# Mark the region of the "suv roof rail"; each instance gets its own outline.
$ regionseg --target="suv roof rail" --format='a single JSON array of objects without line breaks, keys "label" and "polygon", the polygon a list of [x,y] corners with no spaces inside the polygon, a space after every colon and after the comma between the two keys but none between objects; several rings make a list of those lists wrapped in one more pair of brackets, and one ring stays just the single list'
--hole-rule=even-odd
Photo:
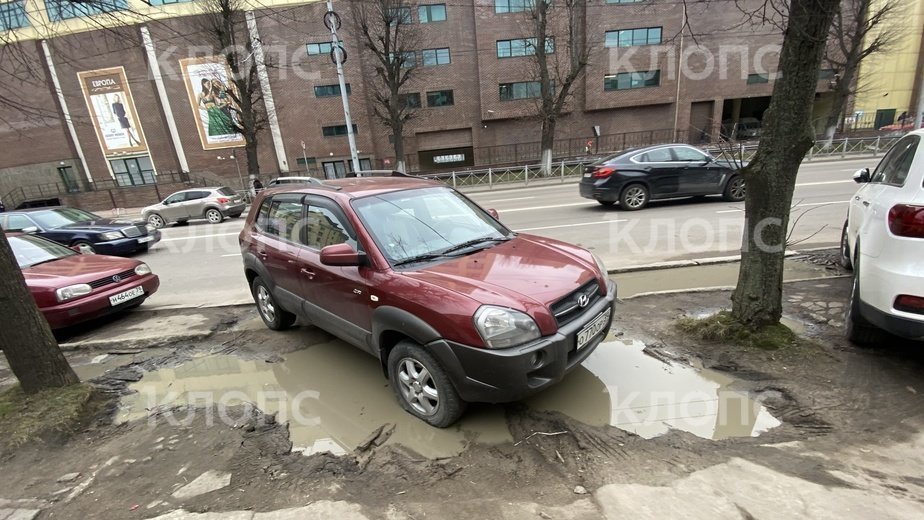
[{"label": "suv roof rail", "polygon": [[342,190],[342,187],[328,184],[319,179],[313,177],[309,177],[307,183],[313,185],[326,188],[331,189],[338,191]]}]

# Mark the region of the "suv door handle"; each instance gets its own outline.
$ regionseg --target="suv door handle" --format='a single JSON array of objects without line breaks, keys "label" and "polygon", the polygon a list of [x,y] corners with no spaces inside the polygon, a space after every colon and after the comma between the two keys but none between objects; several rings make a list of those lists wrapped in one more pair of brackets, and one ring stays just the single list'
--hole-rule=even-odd
[{"label": "suv door handle", "polygon": [[257,251],[256,255],[265,260],[268,256],[268,252],[267,254],[265,251]]},{"label": "suv door handle", "polygon": [[308,277],[308,278],[312,278],[315,276],[315,272],[305,268],[300,268],[300,273]]}]

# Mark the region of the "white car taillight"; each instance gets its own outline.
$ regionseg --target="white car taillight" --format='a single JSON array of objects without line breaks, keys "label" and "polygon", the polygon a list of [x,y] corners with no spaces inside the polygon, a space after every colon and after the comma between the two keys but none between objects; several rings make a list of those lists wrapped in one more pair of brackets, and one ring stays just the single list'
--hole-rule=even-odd
[{"label": "white car taillight", "polygon": [[890,231],[897,236],[913,238],[924,238],[924,206],[919,206],[900,204],[891,208],[888,215],[888,223]]},{"label": "white car taillight", "polygon": [[893,307],[897,310],[917,314],[924,314],[924,298],[916,296],[902,294],[896,297]]}]

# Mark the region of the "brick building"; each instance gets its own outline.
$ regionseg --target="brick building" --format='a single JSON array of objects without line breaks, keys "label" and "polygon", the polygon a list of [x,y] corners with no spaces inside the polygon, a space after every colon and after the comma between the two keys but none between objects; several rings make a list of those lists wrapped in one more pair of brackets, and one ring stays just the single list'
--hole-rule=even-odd
[{"label": "brick building", "polygon": [[[0,28],[29,68],[0,61],[0,79],[6,102],[0,104],[0,196],[22,186],[56,182],[77,192],[108,183],[117,186],[148,184],[174,172],[189,172],[236,187],[248,183],[241,140],[237,136],[215,134],[223,117],[218,96],[210,95],[202,63],[216,53],[202,36],[197,1],[169,0],[108,0],[105,14],[66,10],[68,0],[0,0]],[[603,151],[659,141],[705,142],[738,120],[760,119],[769,102],[782,35],[777,27],[748,25],[733,0],[685,4],[679,0],[588,0],[583,8],[586,39],[592,58],[557,126],[556,158],[583,155],[589,147]],[[535,42],[526,7],[532,0],[420,0],[410,12],[420,41],[417,75],[403,89],[420,107],[404,132],[406,159],[410,171],[449,170],[490,164],[538,162],[540,153],[531,44]],[[267,0],[247,3],[248,30],[238,36],[261,42],[273,104],[267,106],[270,124],[259,136],[260,173],[267,178],[281,173],[341,176],[352,169],[335,66],[329,56],[330,35],[323,23],[324,1]],[[372,117],[372,59],[359,46],[352,17],[353,0],[335,0],[334,7],[344,21],[340,31],[348,56],[345,73],[362,168],[386,168],[395,163],[389,130]],[[552,26],[555,53],[566,52],[568,37],[560,24]],[[827,81],[819,80],[819,110],[823,110]]]}]

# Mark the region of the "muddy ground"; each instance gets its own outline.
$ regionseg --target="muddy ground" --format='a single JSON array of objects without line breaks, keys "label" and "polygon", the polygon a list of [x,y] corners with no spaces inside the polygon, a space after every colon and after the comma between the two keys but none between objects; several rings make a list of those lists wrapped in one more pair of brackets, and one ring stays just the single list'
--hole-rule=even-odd
[{"label": "muddy ground", "polygon": [[[107,396],[91,424],[64,443],[35,444],[2,453],[0,463],[5,478],[0,478],[0,498],[42,510],[38,518],[150,518],[181,507],[189,511],[276,510],[322,500],[343,500],[358,504],[370,518],[472,517],[486,514],[474,505],[490,501],[537,504],[517,518],[600,517],[600,495],[596,504],[575,493],[615,484],[668,486],[699,471],[739,459],[827,488],[861,489],[891,500],[924,504],[924,472],[915,459],[901,465],[895,446],[914,445],[924,423],[924,353],[920,345],[892,339],[876,348],[858,348],[842,339],[842,321],[850,283],[848,277],[786,284],[785,315],[813,344],[803,349],[763,350],[694,341],[675,332],[672,321],[681,315],[702,315],[728,306],[729,292],[715,291],[642,296],[619,303],[613,336],[644,341],[647,354],[671,363],[714,369],[735,378],[734,388],[759,398],[782,424],[757,436],[710,440],[677,429],[648,440],[612,426],[585,425],[562,413],[538,411],[525,404],[475,406],[474,414],[501,415],[512,440],[486,445],[471,433],[460,455],[429,459],[400,444],[387,443],[390,425],[376,438],[374,429],[353,433],[361,438],[372,435],[354,451],[341,455],[292,453],[288,427],[244,405],[225,412],[234,420],[209,422],[209,413],[191,413],[189,422],[178,427],[167,409],[148,410],[152,417],[114,425],[119,400],[144,373],[180,365],[208,354],[222,354],[269,364],[279,363],[290,354],[331,338],[316,329],[302,327],[280,334],[255,326],[252,308],[210,310],[212,334],[193,340],[179,338],[168,344],[138,350],[113,348],[71,351],[68,355]],[[208,470],[230,474],[230,486],[195,496],[175,496],[177,490]],[[348,367],[330,367],[348,385],[351,373]],[[60,476],[80,472],[76,479],[59,483]],[[8,370],[3,366],[0,381],[10,382]],[[374,384],[389,393],[384,379]],[[815,265],[826,265],[824,257],[815,257]]]}]

